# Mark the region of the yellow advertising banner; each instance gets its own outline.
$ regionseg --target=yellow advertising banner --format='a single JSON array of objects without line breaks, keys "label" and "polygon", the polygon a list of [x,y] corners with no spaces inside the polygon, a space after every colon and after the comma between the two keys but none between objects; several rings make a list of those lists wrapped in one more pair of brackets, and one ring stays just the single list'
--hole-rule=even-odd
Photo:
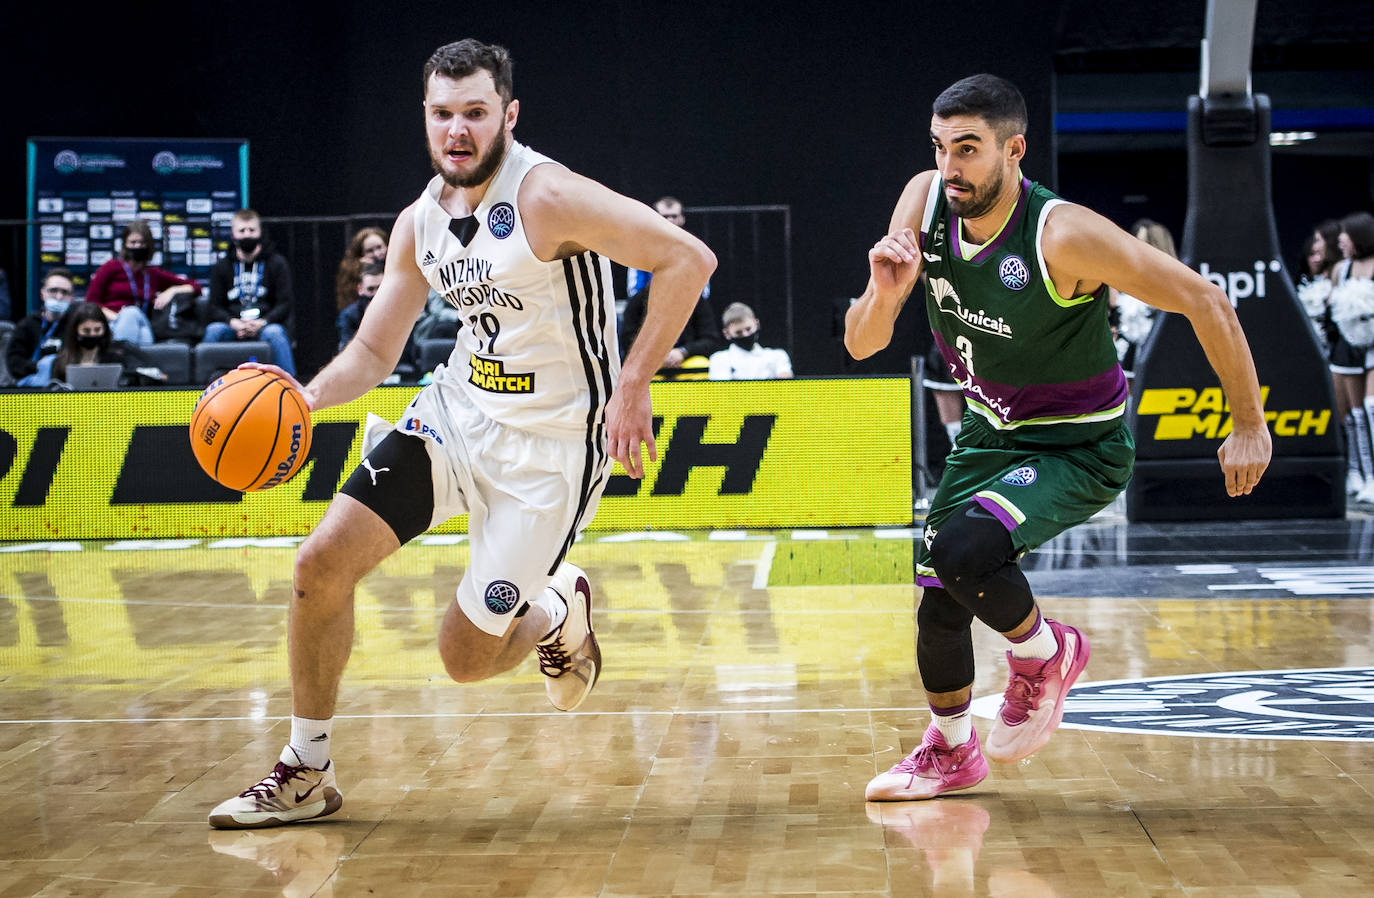
[{"label": "yellow advertising banner", "polygon": [[[912,470],[908,380],[902,377],[811,380],[656,383],[652,387],[659,459],[646,464],[645,478],[635,481],[616,466],[592,526],[598,530],[870,526],[905,525],[912,520]],[[358,463],[363,423],[369,411],[395,421],[416,392],[414,388],[388,387],[314,416],[311,454],[305,467],[291,481],[266,491],[243,494],[218,485],[202,472],[192,454],[187,427],[198,391],[0,394],[0,540],[172,538],[305,535],[320,519],[337,488]],[[436,529],[440,532],[465,532],[466,518],[456,518]]]}]

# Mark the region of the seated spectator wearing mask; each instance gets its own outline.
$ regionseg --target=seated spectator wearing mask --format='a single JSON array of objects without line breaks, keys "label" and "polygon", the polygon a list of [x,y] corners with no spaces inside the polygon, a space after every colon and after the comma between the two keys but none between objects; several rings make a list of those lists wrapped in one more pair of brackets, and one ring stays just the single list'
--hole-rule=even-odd
[{"label": "seated spectator wearing mask", "polygon": [[150,317],[156,311],[160,311],[180,295],[191,297],[199,295],[202,289],[196,282],[149,264],[155,252],[153,237],[149,225],[139,218],[128,223],[122,231],[120,254],[101,265],[93,275],[85,299],[99,305],[109,321],[115,339],[135,344],[154,343],[154,337]]},{"label": "seated spectator wearing mask", "polygon": [[723,313],[723,335],[730,344],[726,349],[712,354],[709,360],[709,380],[768,379],[792,378],[793,372],[787,352],[781,349],[764,348],[758,344],[759,322],[750,307],[742,303],[731,303]]},{"label": "seated spectator wearing mask", "polygon": [[101,307],[88,301],[72,304],[64,318],[62,345],[57,352],[42,357],[38,363],[34,386],[46,386],[65,383],[69,369],[78,366],[110,363],[124,365],[126,380],[138,366],[148,360],[132,345],[126,342],[112,339],[112,329]]},{"label": "seated spectator wearing mask", "polygon": [[56,353],[61,346],[64,319],[73,298],[73,278],[71,272],[63,268],[55,268],[48,273],[39,292],[44,306],[41,310],[29,314],[19,321],[12,336],[6,357],[7,365],[18,386],[45,386],[49,379],[38,377],[38,363],[43,357]]},{"label": "seated spectator wearing mask", "polygon": [[259,340],[267,342],[271,348],[274,363],[290,374],[295,374],[289,327],[294,305],[294,297],[290,267],[284,257],[266,244],[259,215],[251,209],[240,209],[234,215],[231,226],[233,250],[218,260],[212,270],[204,342],[232,342],[236,340]]}]

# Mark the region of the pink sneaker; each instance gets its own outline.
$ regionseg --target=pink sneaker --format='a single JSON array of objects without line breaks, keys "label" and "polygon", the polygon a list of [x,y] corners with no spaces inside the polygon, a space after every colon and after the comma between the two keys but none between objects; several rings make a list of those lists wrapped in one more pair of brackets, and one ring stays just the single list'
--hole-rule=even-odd
[{"label": "pink sneaker", "polygon": [[1045,619],[1059,641],[1059,651],[1050,660],[1016,659],[1008,652],[1010,675],[1003,702],[990,730],[987,743],[987,757],[1000,762],[1015,762],[1028,757],[1046,745],[1062,720],[1065,699],[1072,685],[1085,668],[1090,655],[1089,641],[1075,628]]},{"label": "pink sneaker", "polygon": [[887,772],[876,776],[866,786],[866,801],[899,801],[929,799],[946,792],[971,788],[984,780],[989,772],[989,767],[981,752],[976,730],[964,744],[951,748],[947,744],[934,723],[928,726],[919,747]]}]

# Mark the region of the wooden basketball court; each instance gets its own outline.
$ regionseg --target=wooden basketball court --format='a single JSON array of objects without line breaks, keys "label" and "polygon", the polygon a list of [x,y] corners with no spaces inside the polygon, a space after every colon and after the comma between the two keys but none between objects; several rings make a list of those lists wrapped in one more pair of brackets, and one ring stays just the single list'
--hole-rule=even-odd
[{"label": "wooden basketball court", "polygon": [[[914,662],[911,531],[587,535],[570,556],[591,575],[606,670],[583,711],[561,715],[548,706],[533,658],[508,676],[470,687],[445,680],[434,647],[435,627],[467,560],[467,546],[448,536],[407,547],[365,582],[358,598],[358,637],[343,688],[334,742],[344,809],[319,823],[259,831],[212,831],[204,821],[210,807],[265,775],[289,732],[284,622],[295,540],[52,544],[42,551],[11,543],[0,556],[0,813],[0,895],[626,895],[1369,896],[1374,890],[1374,531],[1365,515],[1345,521],[1143,527],[1107,515],[1026,560],[1045,608],[1086,631],[1094,651],[1064,727],[1045,750],[963,794],[922,803],[865,804],[864,783],[912,748],[926,724]],[[977,697],[1000,694],[1006,674],[998,639],[979,628]]]}]

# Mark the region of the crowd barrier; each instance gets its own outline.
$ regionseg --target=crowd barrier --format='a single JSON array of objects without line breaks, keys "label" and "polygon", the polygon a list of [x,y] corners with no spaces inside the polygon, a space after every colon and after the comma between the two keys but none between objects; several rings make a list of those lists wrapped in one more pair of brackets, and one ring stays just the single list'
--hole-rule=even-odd
[{"label": "crowd barrier", "polygon": [[[909,379],[903,377],[806,380],[654,383],[652,388],[659,460],[648,464],[643,480],[632,480],[616,465],[592,527],[601,530],[879,526],[905,526],[912,521],[912,452]],[[199,391],[165,390],[106,393],[0,393],[0,540],[140,539],[293,536],[305,535],[318,522],[339,485],[358,463],[363,421],[369,411],[395,421],[416,389],[384,386],[351,403],[316,414],[310,459],[295,479],[264,492],[243,494],[219,486],[201,471],[191,451],[187,425]],[[465,533],[466,518],[456,518],[436,530]]]}]

